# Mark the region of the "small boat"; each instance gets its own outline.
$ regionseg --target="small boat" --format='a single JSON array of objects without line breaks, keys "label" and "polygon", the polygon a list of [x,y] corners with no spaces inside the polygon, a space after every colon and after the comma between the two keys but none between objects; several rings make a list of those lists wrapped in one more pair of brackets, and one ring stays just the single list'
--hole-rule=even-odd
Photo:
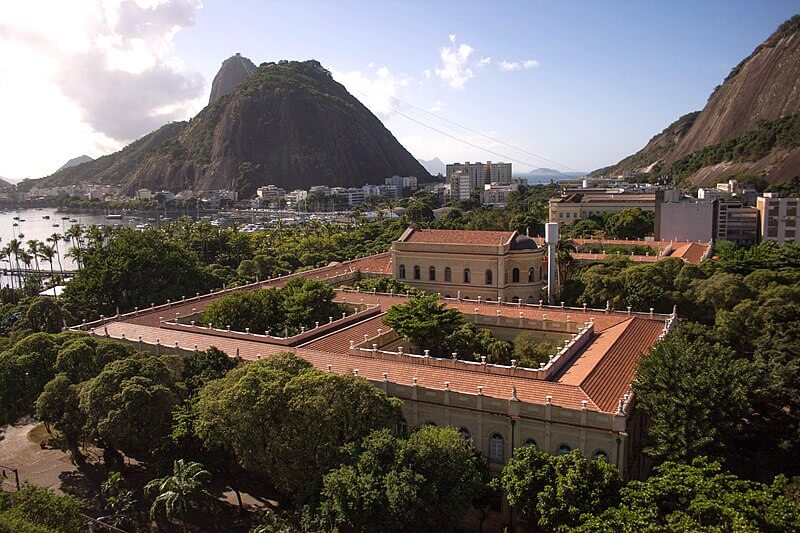
[{"label": "small boat", "polygon": [[17,238],[21,239],[25,237],[25,235],[21,233],[17,235]]},{"label": "small boat", "polygon": [[42,218],[48,220],[51,218],[49,215],[43,215]]},{"label": "small boat", "polygon": [[106,218],[112,220],[117,220],[122,219],[122,215],[120,214],[110,214],[106,215]]},{"label": "small boat", "polygon": [[19,216],[15,216],[14,218],[13,216],[13,220],[20,220],[20,217]]},{"label": "small boat", "polygon": [[16,222],[14,222],[13,225],[15,227],[16,227],[20,225]]},{"label": "small boat", "polygon": [[52,223],[52,227],[56,227],[56,228],[60,226],[58,223],[54,223],[53,225]]},{"label": "small boat", "polygon": [[69,222],[73,223],[77,223],[79,221],[76,219],[69,219]]},{"label": "small boat", "polygon": [[65,216],[60,218],[63,220],[69,220],[70,217],[69,216]]},{"label": "small boat", "polygon": [[19,222],[25,222],[25,219],[19,219]]}]

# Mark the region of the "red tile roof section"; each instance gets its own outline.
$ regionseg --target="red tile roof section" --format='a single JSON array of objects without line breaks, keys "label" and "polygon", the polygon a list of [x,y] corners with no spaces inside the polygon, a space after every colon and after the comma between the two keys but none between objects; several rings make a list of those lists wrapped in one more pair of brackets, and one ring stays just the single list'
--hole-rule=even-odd
[{"label": "red tile roof section", "polygon": [[510,231],[483,231],[449,230],[415,229],[406,238],[403,242],[419,243],[440,244],[469,245],[496,245],[508,243],[514,233]]},{"label": "red tile roof section", "polygon": [[580,384],[581,389],[596,403],[601,410],[612,413],[616,408],[618,400],[630,389],[630,384],[635,375],[637,363],[641,355],[647,352],[656,341],[663,330],[664,324],[654,321],[634,317]]},{"label": "red tile roof section", "polygon": [[[594,320],[597,337],[558,381],[546,381],[533,378],[488,373],[480,368],[460,368],[433,366],[420,359],[409,358],[408,362],[348,353],[349,341],[363,339],[363,334],[374,335],[382,324],[382,314],[315,340],[293,350],[323,371],[331,363],[335,372],[350,372],[356,367],[360,376],[379,382],[386,371],[390,381],[409,385],[417,377],[419,386],[442,390],[447,380],[452,390],[476,394],[478,386],[483,386],[483,395],[505,399],[511,397],[511,388],[516,386],[520,400],[541,404],[551,395],[554,405],[578,409],[584,399],[590,409],[613,412],[617,400],[627,389],[633,377],[639,354],[653,344],[663,328],[663,318],[630,315],[618,312],[518,305],[502,305],[484,302],[447,300],[445,304],[466,313],[478,313],[487,316],[520,317],[541,320],[546,314],[547,320],[582,322]],[[245,359],[256,359],[258,355],[267,357],[288,349],[259,339],[239,340],[215,337],[198,332],[172,330],[159,327],[159,316],[174,318],[176,312],[184,316],[190,314],[192,309],[201,310],[218,295],[175,305],[167,309],[145,310],[138,316],[124,317],[92,332],[104,336],[106,327],[110,336],[135,341],[140,335],[145,342],[155,343],[157,338],[166,350],[175,347],[176,340],[183,349],[218,347],[230,355],[240,354]],[[387,264],[389,254],[381,254],[357,261],[302,273],[299,275],[321,279],[357,269]],[[393,306],[408,301],[406,297],[354,292],[338,290],[335,298],[359,305],[380,303],[384,312]],[[279,285],[285,282],[285,278],[250,287]]]},{"label": "red tile roof section", "polygon": [[[143,340],[152,343],[158,338],[166,353],[178,342],[180,347],[192,349],[195,343],[200,351],[214,346],[234,356],[239,348],[239,355],[246,360],[256,360],[258,356],[267,357],[286,351],[293,351],[310,362],[319,370],[326,370],[328,364],[332,365],[332,371],[339,373],[352,373],[357,367],[360,376],[375,381],[382,381],[384,372],[388,374],[387,379],[395,383],[411,385],[415,377],[418,381],[418,386],[441,390],[445,388],[444,383],[448,381],[452,391],[476,394],[479,386],[483,386],[483,395],[508,400],[512,395],[512,387],[517,387],[518,398],[522,401],[541,404],[551,395],[553,405],[580,410],[582,400],[586,400],[589,409],[599,410],[593,401],[580,388],[554,382],[485,373],[481,371],[439,367],[425,364],[416,359],[407,362],[393,361],[372,357],[368,354],[361,356],[303,348],[292,349],[266,343],[252,342],[212,337],[192,332],[186,332],[115,322],[105,326],[110,336],[118,338],[124,333],[128,339],[136,340],[141,335]],[[92,332],[100,336],[106,334],[103,327]]]}]

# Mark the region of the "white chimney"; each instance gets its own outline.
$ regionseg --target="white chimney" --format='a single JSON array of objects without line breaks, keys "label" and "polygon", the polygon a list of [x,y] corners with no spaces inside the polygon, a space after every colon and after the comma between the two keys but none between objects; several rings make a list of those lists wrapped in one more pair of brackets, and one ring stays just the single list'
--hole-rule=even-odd
[{"label": "white chimney", "polygon": [[547,299],[549,304],[553,303],[555,298],[556,282],[555,284],[556,274],[556,252],[559,235],[558,223],[545,223],[545,243],[547,247]]}]

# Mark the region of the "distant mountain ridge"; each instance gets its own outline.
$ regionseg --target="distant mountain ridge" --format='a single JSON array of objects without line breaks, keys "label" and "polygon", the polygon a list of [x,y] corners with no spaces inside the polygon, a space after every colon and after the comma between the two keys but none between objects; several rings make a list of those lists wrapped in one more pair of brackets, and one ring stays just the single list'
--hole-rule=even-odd
[{"label": "distant mountain ridge", "polygon": [[795,15],[780,26],[771,36],[730,72],[722,84],[712,92],[703,110],[685,115],[650,140],[644,148],[614,165],[595,171],[591,175],[616,175],[628,172],[672,177],[691,185],[709,185],[743,173],[760,173],[770,183],[779,183],[800,173],[800,128],[800,121],[784,120],[800,113],[800,15]]},{"label": "distant mountain ridge", "polygon": [[95,160],[93,158],[87,155],[82,155],[77,157],[76,157],[69,160],[60,167],[56,172],[61,171],[61,170],[75,166]]},{"label": "distant mountain ridge", "polygon": [[[24,185],[66,185],[78,183],[114,183],[129,193],[139,188],[164,189],[171,191],[233,189],[248,195],[261,185],[273,184],[289,190],[320,184],[346,187],[383,182],[386,177],[397,175],[429,178],[428,172],[396,139],[381,121],[343,87],[316,61],[263,63],[239,82],[229,94],[223,94],[235,76],[217,75],[212,91],[219,96],[190,121],[168,124],[132,143],[120,151],[74,167],[65,168],[41,180],[27,180]],[[220,72],[232,70],[231,64],[245,65],[250,61],[235,55],[224,62]]]},{"label": "distant mountain ridge", "polygon": [[446,175],[446,164],[436,157],[430,160],[418,159],[421,165],[432,175]]}]

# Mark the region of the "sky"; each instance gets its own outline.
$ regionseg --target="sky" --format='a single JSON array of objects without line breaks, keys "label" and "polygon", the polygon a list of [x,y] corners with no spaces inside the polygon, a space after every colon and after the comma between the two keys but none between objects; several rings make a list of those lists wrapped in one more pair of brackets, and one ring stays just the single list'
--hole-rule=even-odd
[{"label": "sky", "polygon": [[683,114],[702,108],[714,87],[785,20],[800,11],[800,1],[759,0],[746,1],[445,1],[75,0],[0,0],[0,176],[13,179],[47,176],[72,157],[85,154],[95,157],[110,153],[166,123],[190,118],[207,103],[212,79],[224,59],[238,52],[256,62],[317,59],[355,96],[367,105],[415,157],[446,161],[511,161],[517,173],[544,166],[562,171],[587,171],[611,164],[641,148],[653,136]]}]

